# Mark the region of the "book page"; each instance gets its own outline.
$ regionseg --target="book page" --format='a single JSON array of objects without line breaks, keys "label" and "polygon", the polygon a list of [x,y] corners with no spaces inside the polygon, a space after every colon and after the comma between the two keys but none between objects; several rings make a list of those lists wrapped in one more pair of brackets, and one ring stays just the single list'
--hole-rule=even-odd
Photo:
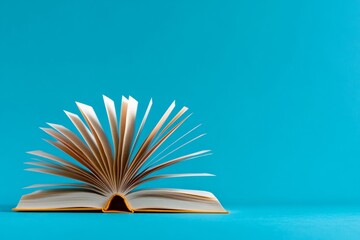
[{"label": "book page", "polygon": [[197,212],[220,213],[227,213],[218,200],[212,193],[204,191],[191,190],[175,189],[147,189],[143,190],[140,190],[127,194],[126,197],[127,200],[135,212]]},{"label": "book page", "polygon": [[89,191],[84,190],[68,189],[57,189],[55,190],[40,190],[23,196],[14,210],[19,211],[38,211],[75,210],[93,210],[101,210],[106,203],[108,199],[108,197]]}]

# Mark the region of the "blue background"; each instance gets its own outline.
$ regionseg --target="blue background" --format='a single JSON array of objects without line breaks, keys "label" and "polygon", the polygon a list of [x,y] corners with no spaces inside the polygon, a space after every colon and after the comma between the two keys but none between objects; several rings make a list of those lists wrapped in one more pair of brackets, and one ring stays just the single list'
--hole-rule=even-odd
[{"label": "blue background", "polygon": [[[337,207],[324,210],[297,210],[305,206],[325,206],[357,205],[360,200],[360,4],[356,1],[234,1],[14,1],[1,0],[0,5],[0,129],[1,135],[0,146],[0,201],[6,237],[14,229],[23,229],[42,237],[60,225],[72,236],[77,230],[75,224],[79,221],[86,225],[85,230],[92,230],[93,226],[112,227],[127,222],[132,231],[144,228],[151,232],[150,223],[170,227],[164,233],[158,229],[158,236],[170,236],[173,231],[183,231],[182,226],[188,230],[178,236],[186,237],[186,233],[204,234],[209,237],[226,232],[249,238],[332,238],[355,237],[360,225],[359,211]],[[157,118],[175,98],[179,106],[186,105],[195,113],[191,124],[203,123],[202,130],[209,134],[197,146],[212,149],[215,155],[179,165],[174,171],[202,171],[217,174],[215,178],[185,180],[181,179],[161,181],[153,184],[160,186],[175,186],[209,190],[215,194],[232,214],[219,216],[153,215],[123,216],[116,215],[26,214],[9,212],[25,191],[20,188],[35,183],[44,183],[58,179],[39,174],[25,172],[23,163],[31,158],[24,152],[36,149],[51,149],[40,139],[46,136],[37,128],[49,122],[71,125],[62,110],[76,111],[75,100],[95,106],[96,111],[103,112],[102,93],[119,101],[122,95],[131,95],[138,100],[143,110],[151,96],[154,100],[153,118]],[[289,211],[282,208],[258,209],[252,206],[272,206],[277,205],[292,206]],[[325,234],[323,229],[338,226]],[[39,230],[45,220],[48,228]],[[144,231],[138,236],[147,236]],[[76,218],[73,223],[66,220]]]}]

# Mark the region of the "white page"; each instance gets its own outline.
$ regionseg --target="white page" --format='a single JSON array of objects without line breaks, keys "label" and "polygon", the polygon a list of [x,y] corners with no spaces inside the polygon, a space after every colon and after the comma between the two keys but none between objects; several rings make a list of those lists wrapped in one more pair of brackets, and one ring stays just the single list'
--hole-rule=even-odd
[{"label": "white page", "polygon": [[23,196],[19,202],[15,210],[27,210],[25,209],[34,210],[40,210],[42,209],[47,210],[51,209],[82,208],[90,208],[101,209],[106,204],[109,197],[101,195],[96,193],[79,190],[77,191],[72,189],[70,190],[40,190],[30,194]]},{"label": "white page", "polygon": [[215,196],[211,192],[193,190],[173,189],[147,189],[133,192],[126,195],[126,198],[130,205],[133,210],[138,211],[165,210],[172,211],[183,211],[206,212],[212,212],[227,213]]}]

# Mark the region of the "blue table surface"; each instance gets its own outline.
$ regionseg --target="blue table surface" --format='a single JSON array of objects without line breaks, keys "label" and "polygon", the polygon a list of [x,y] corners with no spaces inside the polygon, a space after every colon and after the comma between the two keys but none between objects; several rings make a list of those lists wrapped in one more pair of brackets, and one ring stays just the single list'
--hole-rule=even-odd
[{"label": "blue table surface", "polygon": [[92,239],[121,238],[126,237],[130,239],[205,239],[217,239],[223,236],[233,237],[237,239],[360,239],[360,206],[335,207],[283,206],[270,207],[260,206],[247,206],[229,207],[230,213],[226,215],[220,214],[119,214],[87,213],[28,213],[12,212],[10,206],[2,205],[0,209],[0,239],[18,239],[22,238],[33,239]]}]

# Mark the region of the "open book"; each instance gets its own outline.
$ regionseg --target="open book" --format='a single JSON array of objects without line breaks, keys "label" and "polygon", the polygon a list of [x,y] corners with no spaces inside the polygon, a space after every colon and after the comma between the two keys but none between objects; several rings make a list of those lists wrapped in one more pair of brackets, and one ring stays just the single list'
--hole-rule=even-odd
[{"label": "open book", "polygon": [[70,161],[43,151],[37,150],[29,153],[38,157],[32,162],[26,162],[34,167],[26,170],[60,176],[76,180],[74,183],[48,184],[36,184],[26,188],[39,188],[43,189],[23,196],[14,211],[92,211],[115,212],[184,212],[227,213],[215,196],[209,192],[193,190],[161,188],[147,189],[138,189],[141,184],[158,179],[168,178],[202,176],[213,176],[212,174],[202,173],[166,174],[154,175],[158,171],[185,160],[206,156],[210,154],[210,150],[203,150],[176,157],[172,157],[177,151],[205,134],[202,134],[183,143],[184,139],[199,126],[193,128],[171,142],[167,141],[172,134],[188,119],[190,115],[184,116],[188,109],[184,107],[171,117],[170,116],[176,106],[174,101],[147,136],[141,136],[152,105],[151,99],[140,123],[136,128],[137,102],[133,97],[126,98],[122,97],[119,119],[115,107],[114,101],[103,95],[108,120],[111,138],[107,136],[105,131],[92,107],[81,103],[76,103],[84,119],[75,114],[64,111],[78,132],[76,133],[61,125],[48,123],[51,128],[41,128],[48,134],[56,140],[45,140],[74,160]]}]

